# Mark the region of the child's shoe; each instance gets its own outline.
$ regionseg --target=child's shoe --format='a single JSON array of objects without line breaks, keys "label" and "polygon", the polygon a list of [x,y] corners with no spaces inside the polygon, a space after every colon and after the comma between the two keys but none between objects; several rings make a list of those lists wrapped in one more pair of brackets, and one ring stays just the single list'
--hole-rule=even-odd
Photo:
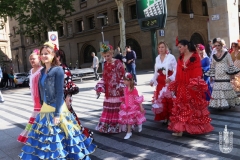
[{"label": "child's shoe", "polygon": [[128,132],[124,138],[124,139],[128,139],[132,136],[132,132]]},{"label": "child's shoe", "polygon": [[141,132],[142,130],[142,124],[138,125],[138,132]]}]

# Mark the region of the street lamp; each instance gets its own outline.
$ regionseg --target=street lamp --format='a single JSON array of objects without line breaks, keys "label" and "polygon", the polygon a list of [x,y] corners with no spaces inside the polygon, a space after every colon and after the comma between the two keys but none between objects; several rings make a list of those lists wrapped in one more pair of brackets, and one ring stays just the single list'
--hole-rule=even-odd
[{"label": "street lamp", "polygon": [[[103,14],[100,14],[96,17],[99,19],[106,19],[106,24],[108,24],[108,17],[107,16]],[[104,25],[102,25],[102,31],[101,29],[102,39],[103,44],[104,42],[104,34],[103,29]]]},{"label": "street lamp", "polygon": [[194,18],[194,13],[191,9],[189,15],[191,20],[192,19]]}]

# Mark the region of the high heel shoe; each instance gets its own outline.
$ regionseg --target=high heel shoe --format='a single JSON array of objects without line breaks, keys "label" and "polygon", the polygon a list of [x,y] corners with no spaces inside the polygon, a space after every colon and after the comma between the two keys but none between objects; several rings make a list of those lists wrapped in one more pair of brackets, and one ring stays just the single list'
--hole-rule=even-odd
[{"label": "high heel shoe", "polygon": [[128,139],[132,136],[132,132],[128,132],[124,138],[124,139]]},{"label": "high heel shoe", "polygon": [[181,137],[183,133],[184,132],[179,132],[177,133],[172,133],[173,136],[177,136]]}]

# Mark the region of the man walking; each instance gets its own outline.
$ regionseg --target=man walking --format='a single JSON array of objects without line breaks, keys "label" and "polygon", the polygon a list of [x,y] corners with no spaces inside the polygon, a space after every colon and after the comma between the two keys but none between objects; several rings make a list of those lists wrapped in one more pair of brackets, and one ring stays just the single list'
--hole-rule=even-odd
[{"label": "man walking", "polygon": [[[0,91],[0,103],[3,103],[4,101],[4,99],[2,95],[1,90]],[[1,81],[1,80],[3,76],[2,70],[0,65],[0,83]]]},{"label": "man walking", "polygon": [[95,80],[99,80],[99,76],[97,72],[99,66],[99,62],[98,57],[94,54],[96,53],[92,52],[91,55],[93,58],[92,68],[93,68],[95,76]]},{"label": "man walking", "polygon": [[128,72],[132,74],[134,77],[135,85],[137,85],[136,69],[136,65],[135,62],[136,58],[136,54],[135,51],[131,50],[131,48],[128,44],[126,47],[126,65]]}]

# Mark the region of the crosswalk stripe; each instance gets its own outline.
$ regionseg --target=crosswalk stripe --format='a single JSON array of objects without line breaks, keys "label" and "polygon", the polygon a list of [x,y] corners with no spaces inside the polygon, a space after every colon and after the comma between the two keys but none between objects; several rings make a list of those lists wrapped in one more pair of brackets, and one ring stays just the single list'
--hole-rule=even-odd
[{"label": "crosswalk stripe", "polygon": [[[158,140],[162,142],[165,142],[173,144],[174,142],[177,146],[179,145],[183,147],[191,148],[188,146],[184,146],[187,145],[187,144],[180,143],[176,144],[177,143],[171,140],[167,140],[162,138],[159,138],[155,136],[150,136],[146,134],[141,134],[141,136],[145,137],[145,138]],[[6,109],[1,109],[7,112],[8,111],[8,113],[17,115],[19,117],[27,119],[29,117],[21,115],[12,111],[9,111]],[[144,128],[146,128],[154,130],[157,128],[146,126],[144,124]],[[217,150],[216,152],[212,151],[212,153],[216,154],[220,154],[219,153]],[[200,150],[202,150],[204,149],[200,147],[196,147]],[[235,146],[236,149],[236,147],[239,148],[239,146]],[[117,136],[114,136],[114,140],[116,137]],[[91,121],[91,122],[96,124],[96,123]],[[94,134],[98,134],[100,133],[96,133]],[[15,108],[17,108],[16,106]],[[168,130],[167,132],[169,132]],[[196,138],[195,136],[194,138]],[[98,119],[98,116],[97,117]]]}]

